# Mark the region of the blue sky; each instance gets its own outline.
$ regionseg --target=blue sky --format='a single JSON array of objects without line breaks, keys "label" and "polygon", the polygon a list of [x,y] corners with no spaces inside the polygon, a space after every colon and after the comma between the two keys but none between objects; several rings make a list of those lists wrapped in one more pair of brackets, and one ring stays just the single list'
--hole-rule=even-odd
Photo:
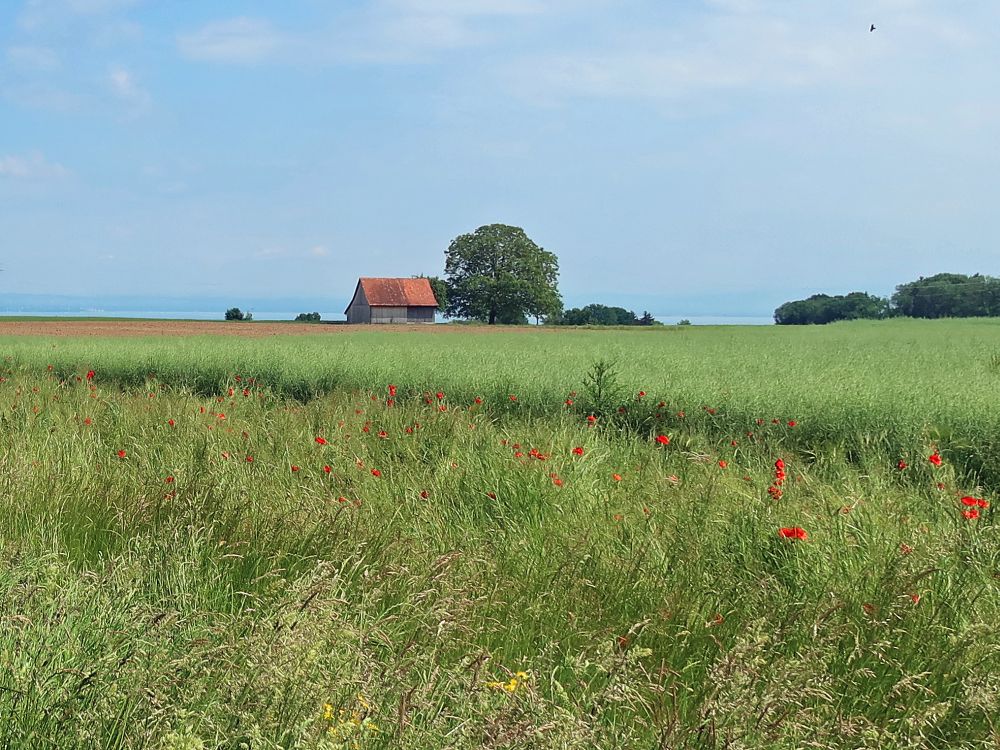
[{"label": "blue sky", "polygon": [[816,3],[793,0],[377,0],[246,2],[138,0],[13,0],[0,6],[0,293],[175,296],[329,299],[331,309],[350,297],[357,276],[440,274],[448,241],[485,223],[515,223],[560,259],[560,288],[569,306],[594,301],[670,313],[766,315],[783,301],[816,292],[890,291],[895,284],[940,271],[999,273],[1000,3],[984,1],[856,0]]}]

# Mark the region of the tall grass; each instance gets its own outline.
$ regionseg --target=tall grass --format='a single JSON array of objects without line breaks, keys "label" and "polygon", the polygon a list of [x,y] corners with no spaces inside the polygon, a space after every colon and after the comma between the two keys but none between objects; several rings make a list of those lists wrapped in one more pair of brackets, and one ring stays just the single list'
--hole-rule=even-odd
[{"label": "tall grass", "polygon": [[[918,369],[892,368],[884,329],[849,325],[823,332],[706,331],[620,335],[361,335],[288,342],[14,341],[0,392],[0,597],[0,736],[5,747],[251,748],[995,747],[1000,709],[1000,547],[993,494],[946,455],[940,468],[927,461],[936,431],[948,426],[977,452],[979,432],[997,417],[981,357],[994,342],[955,343],[955,330],[996,335],[994,328],[913,328],[915,348],[897,347]],[[584,376],[596,358],[615,358],[625,413],[583,388]],[[779,500],[770,495],[778,457],[788,469]],[[965,495],[982,500],[978,519],[963,517]],[[963,378],[971,386],[946,403],[938,395]],[[804,528],[807,540],[782,539],[779,528]],[[867,395],[831,374],[863,378]]]},{"label": "tall grass", "polygon": [[801,450],[823,452],[836,447],[858,456],[877,443],[889,454],[903,455],[912,445],[934,443],[968,474],[996,484],[1000,479],[1000,384],[994,363],[1000,345],[1000,322],[990,319],[969,320],[856,322],[819,327],[673,328],[632,331],[511,331],[493,334],[419,330],[404,334],[366,330],[328,335],[245,340],[211,337],[119,339],[1,339],[0,348],[10,369],[40,373],[48,366],[65,378],[95,368],[104,380],[128,389],[143,389],[150,373],[160,382],[208,396],[226,391],[236,373],[255,380],[281,395],[304,401],[339,390],[372,389],[392,381],[408,392],[443,389],[464,401],[481,395],[495,412],[513,409],[524,415],[559,413],[568,394],[579,390],[596,360],[616,363],[619,383],[630,394],[646,390],[649,403],[667,402],[664,414],[684,411],[687,420],[715,426],[719,434],[742,431],[758,419],[795,420],[800,427],[787,437]]}]

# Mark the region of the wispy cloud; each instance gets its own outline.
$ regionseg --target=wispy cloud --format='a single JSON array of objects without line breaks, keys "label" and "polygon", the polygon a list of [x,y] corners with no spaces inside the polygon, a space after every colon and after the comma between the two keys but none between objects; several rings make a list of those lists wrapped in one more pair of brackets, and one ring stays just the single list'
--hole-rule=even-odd
[{"label": "wispy cloud", "polygon": [[133,113],[137,113],[147,110],[152,100],[150,95],[137,81],[135,75],[125,68],[120,66],[111,67],[107,77],[108,83],[113,94],[132,109]]},{"label": "wispy cloud", "polygon": [[29,45],[7,47],[6,58],[11,65],[20,68],[35,71],[50,71],[60,68],[60,58],[55,50],[48,47]]},{"label": "wispy cloud", "polygon": [[32,180],[52,178],[61,178],[69,175],[69,170],[57,163],[49,161],[40,152],[33,152],[26,154],[0,156],[0,178],[23,179]]},{"label": "wispy cloud", "polygon": [[[919,63],[919,55],[963,51],[976,43],[974,30],[938,18],[932,10],[914,7],[922,4],[905,0],[886,0],[880,3],[843,2],[833,9],[804,6],[793,8],[775,0],[709,0],[700,13],[682,15],[638,30],[632,25],[611,25],[591,44],[521,57],[507,64],[505,74],[510,87],[538,100],[583,97],[674,99],[702,94],[792,89],[834,84],[864,86],[891,71],[905,71],[905,65]],[[886,14],[885,31],[868,32],[869,22],[882,23],[879,8]],[[891,5],[906,4],[909,12]]]},{"label": "wispy cloud", "polygon": [[214,62],[246,64],[272,59],[281,53],[291,53],[296,46],[292,37],[277,30],[266,20],[243,17],[209,23],[196,31],[179,36],[177,42],[180,53],[189,59]]},{"label": "wispy cloud", "polygon": [[21,27],[28,30],[35,30],[50,24],[64,24],[68,18],[76,16],[99,16],[113,13],[137,5],[140,0],[28,0],[18,18],[18,22]]},{"label": "wispy cloud", "polygon": [[[571,0],[372,0],[358,9],[330,18],[325,26],[305,31],[280,29],[264,18],[240,17],[218,20],[178,36],[177,43],[180,54],[188,59],[233,64],[251,64],[264,62],[333,64],[345,62],[379,62],[424,61],[434,53],[483,45],[498,37],[496,23],[501,20],[524,20],[573,7]],[[576,0],[582,7],[606,0]]]}]

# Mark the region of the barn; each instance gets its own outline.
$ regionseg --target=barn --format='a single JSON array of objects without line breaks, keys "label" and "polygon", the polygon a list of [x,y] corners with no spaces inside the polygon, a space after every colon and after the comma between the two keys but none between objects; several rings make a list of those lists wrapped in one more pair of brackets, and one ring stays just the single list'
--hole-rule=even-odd
[{"label": "barn", "polygon": [[384,324],[423,323],[434,323],[437,300],[427,278],[363,278],[359,279],[352,299],[345,312],[349,324],[359,323]]}]

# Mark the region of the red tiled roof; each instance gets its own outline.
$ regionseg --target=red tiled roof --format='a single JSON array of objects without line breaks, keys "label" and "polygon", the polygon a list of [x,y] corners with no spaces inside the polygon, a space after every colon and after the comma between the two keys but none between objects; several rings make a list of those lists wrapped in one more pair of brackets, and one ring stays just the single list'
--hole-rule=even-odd
[{"label": "red tiled roof", "polygon": [[436,307],[438,303],[427,278],[360,278],[359,283],[370,306],[411,306]]}]

